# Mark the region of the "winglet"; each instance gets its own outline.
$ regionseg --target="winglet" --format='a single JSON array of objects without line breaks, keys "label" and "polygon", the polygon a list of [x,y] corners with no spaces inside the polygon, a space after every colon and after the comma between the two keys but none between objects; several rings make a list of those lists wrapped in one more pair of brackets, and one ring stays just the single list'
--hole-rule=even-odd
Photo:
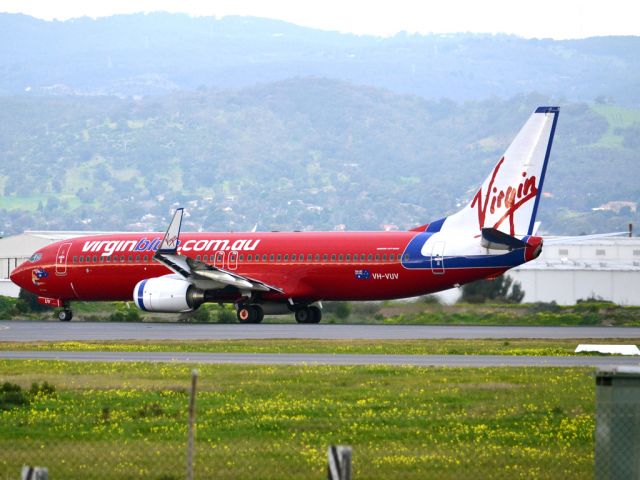
[{"label": "winglet", "polygon": [[179,243],[179,238],[184,208],[178,208],[175,212],[173,218],[155,255],[162,254],[171,254],[176,253]]}]

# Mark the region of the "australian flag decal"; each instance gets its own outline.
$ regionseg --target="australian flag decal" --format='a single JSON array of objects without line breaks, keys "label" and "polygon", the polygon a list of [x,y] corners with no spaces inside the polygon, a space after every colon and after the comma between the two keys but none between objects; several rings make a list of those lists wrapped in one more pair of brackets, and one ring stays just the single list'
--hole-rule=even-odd
[{"label": "australian flag decal", "polygon": [[354,272],[355,274],[355,278],[361,280],[368,280],[370,277],[370,273],[368,270],[364,269],[359,269],[361,270],[355,270]]}]

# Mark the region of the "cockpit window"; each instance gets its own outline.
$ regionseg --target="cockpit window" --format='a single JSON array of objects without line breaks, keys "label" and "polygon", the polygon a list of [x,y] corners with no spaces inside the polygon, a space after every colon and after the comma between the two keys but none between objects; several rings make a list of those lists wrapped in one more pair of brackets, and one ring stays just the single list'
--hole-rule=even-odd
[{"label": "cockpit window", "polygon": [[42,257],[42,253],[35,253],[27,260],[30,262],[35,262],[39,261]]}]

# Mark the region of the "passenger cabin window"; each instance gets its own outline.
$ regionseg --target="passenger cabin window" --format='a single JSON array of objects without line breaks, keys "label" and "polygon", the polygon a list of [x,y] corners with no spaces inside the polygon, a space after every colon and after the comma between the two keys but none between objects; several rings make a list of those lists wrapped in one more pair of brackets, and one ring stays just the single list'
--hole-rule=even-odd
[{"label": "passenger cabin window", "polygon": [[394,261],[394,254],[389,254],[389,259],[390,261]]},{"label": "passenger cabin window", "polygon": [[201,255],[196,255],[196,261],[201,261]]},{"label": "passenger cabin window", "polygon": [[282,256],[283,255],[279,254],[277,256],[277,262],[281,262],[282,258]]},{"label": "passenger cabin window", "polygon": [[373,255],[371,254],[368,255],[368,260],[371,261],[372,261],[373,257]]},{"label": "passenger cabin window", "polygon": [[148,256],[146,255],[144,255],[143,259],[144,263],[147,263],[148,261]]},{"label": "passenger cabin window", "polygon": [[239,261],[242,262],[244,261],[244,254],[241,254],[239,257]]},{"label": "passenger cabin window", "polygon": [[323,254],[323,262],[327,262],[328,258],[328,254]]},{"label": "passenger cabin window", "polygon": [[315,261],[318,262],[320,258],[320,256],[321,255],[317,254],[315,256]]},{"label": "passenger cabin window", "polygon": [[248,262],[252,261],[252,254],[248,254],[247,256],[247,260]]},{"label": "passenger cabin window", "polygon": [[125,256],[123,255],[121,256],[120,257],[120,262],[123,263],[125,262]]},{"label": "passenger cabin window", "polygon": [[271,254],[269,257],[269,261],[272,262],[274,262],[274,258],[275,258],[274,254]]},{"label": "passenger cabin window", "polygon": [[208,261],[208,255],[204,255],[203,258],[203,262],[207,263]]},{"label": "passenger cabin window", "polygon": [[354,262],[358,261],[358,254],[353,254],[353,260]]},{"label": "passenger cabin window", "polygon": [[308,254],[307,257],[307,262],[311,262],[313,257],[313,255],[312,254]]},{"label": "passenger cabin window", "polygon": [[385,262],[386,262],[387,259],[386,256],[387,258],[386,254],[383,254],[382,257],[382,261]]},{"label": "passenger cabin window", "polygon": [[[291,261],[294,262],[295,262],[297,257],[296,258],[296,254],[292,254],[291,257]],[[285,255],[285,262],[287,258],[286,258],[287,256]]]},{"label": "passenger cabin window", "polygon": [[265,254],[263,254],[262,259],[263,262],[266,262],[267,260],[267,255]]},{"label": "passenger cabin window", "polygon": [[352,255],[348,254],[346,256],[346,261],[349,262],[350,262],[351,258],[351,256]]},{"label": "passenger cabin window", "polygon": [[139,263],[140,261],[140,255],[136,255],[135,260],[136,263]]},{"label": "passenger cabin window", "polygon": [[331,256],[331,261],[334,262],[335,262],[336,258],[336,256],[337,255],[333,254]]},{"label": "passenger cabin window", "polygon": [[375,256],[375,260],[377,263],[380,259],[380,256],[381,255],[377,254]]},{"label": "passenger cabin window", "polygon": [[78,256],[73,256],[73,262],[74,264],[77,263],[78,258],[76,257]]}]

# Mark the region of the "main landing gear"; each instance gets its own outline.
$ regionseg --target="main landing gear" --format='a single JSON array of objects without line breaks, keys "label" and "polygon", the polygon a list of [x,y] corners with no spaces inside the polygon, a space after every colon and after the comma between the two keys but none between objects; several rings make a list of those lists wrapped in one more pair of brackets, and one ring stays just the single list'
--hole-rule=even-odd
[{"label": "main landing gear", "polygon": [[256,324],[262,322],[264,315],[263,308],[259,305],[239,305],[237,311],[237,317],[239,322],[246,324]]},{"label": "main landing gear", "polygon": [[295,312],[295,318],[298,323],[305,324],[316,324],[320,322],[322,317],[322,312],[319,307],[315,306],[306,306],[298,308]]},{"label": "main landing gear", "polygon": [[73,314],[70,308],[66,307],[65,306],[64,310],[60,310],[57,315],[59,320],[62,321],[71,321]]}]

